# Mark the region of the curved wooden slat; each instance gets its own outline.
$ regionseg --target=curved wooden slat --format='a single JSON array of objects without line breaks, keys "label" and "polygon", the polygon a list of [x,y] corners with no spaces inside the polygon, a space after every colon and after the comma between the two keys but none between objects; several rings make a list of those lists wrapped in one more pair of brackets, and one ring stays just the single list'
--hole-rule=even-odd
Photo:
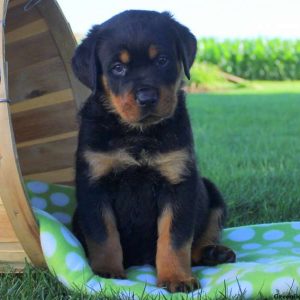
[{"label": "curved wooden slat", "polygon": [[[14,123],[15,135],[17,143],[26,141],[38,138],[42,138],[69,132],[77,129],[76,116],[76,111],[73,103],[67,102],[58,104],[18,113],[13,114],[12,119]],[[74,152],[69,155],[74,156]]]},{"label": "curved wooden slat", "polygon": [[78,133],[77,131],[70,131],[72,132],[64,133],[60,134],[43,138],[38,139],[30,140],[26,142],[18,143],[17,145],[17,149],[19,149],[33,146],[51,142],[63,140],[74,137],[77,137]]},{"label": "curved wooden slat", "polygon": [[[64,140],[50,142],[25,148],[19,148],[18,153],[20,160],[20,165],[22,170],[23,176],[26,175],[30,176],[30,174],[41,173],[56,170],[67,168],[73,168],[75,163],[74,164],[75,157],[70,158],[70,153],[73,152],[77,145],[77,138],[73,138],[63,139]],[[47,157],[47,159],[44,158]]]},{"label": "curved wooden slat", "polygon": [[[78,80],[74,75],[72,71],[71,65],[71,61],[75,48],[77,44],[69,24],[65,18],[56,0],[48,1],[50,0],[44,0],[38,5],[38,9],[43,15],[47,23],[56,42],[62,58],[64,62],[66,70],[68,74],[71,85],[74,92],[74,98],[78,109],[80,108],[87,97],[90,93],[90,90],[83,85]],[[53,6],[52,2],[54,2],[57,4]]]},{"label": "curved wooden slat", "polygon": [[[27,255],[33,264],[37,266],[46,266],[40,244],[38,226],[28,200],[28,196],[25,191],[19,159],[23,159],[25,174],[34,179],[41,179],[50,182],[72,182],[74,175],[72,164],[77,132],[75,99],[78,108],[90,92],[80,84],[74,76],[71,69],[71,59],[76,43],[69,26],[55,0],[44,0],[26,13],[22,10],[27,0],[0,0],[0,16],[4,21],[8,4],[9,14],[12,19],[5,34],[2,26],[5,22],[3,21],[0,30],[0,67],[1,73],[0,98],[8,98],[8,85],[13,104],[12,110],[7,102],[0,102],[0,217],[0,230],[7,228],[6,236],[0,237],[0,268],[4,261],[19,269],[22,268],[24,259]],[[40,169],[30,167],[31,162],[38,159],[42,160],[43,153],[48,153],[49,157],[56,161],[52,165],[49,161]],[[69,143],[64,157],[65,161],[60,165],[58,161],[59,150],[54,148],[62,144],[66,139]],[[5,55],[5,38],[7,48],[9,52],[8,59],[9,75]],[[20,157],[18,157],[15,137],[19,140]],[[20,55],[18,50],[23,48],[24,50]],[[40,155],[34,157],[35,150]],[[31,54],[30,47],[35,48]]]},{"label": "curved wooden slat", "polygon": [[[8,262],[14,270],[21,270],[24,266],[24,259],[28,257],[24,251],[28,251],[32,253],[32,261],[39,265],[43,265],[43,260],[39,243],[37,227],[34,218],[30,209],[25,211],[26,216],[20,215],[19,203],[24,201],[26,207],[26,196],[24,192],[14,151],[14,141],[11,132],[11,126],[10,121],[9,108],[7,103],[0,103],[0,233],[0,242],[1,246],[0,257],[0,272],[3,268],[7,268]],[[7,99],[7,66],[5,60],[4,37],[3,27],[1,25],[0,30],[0,69],[1,73],[0,88],[0,99]],[[27,241],[25,236],[21,237],[22,242],[24,242],[24,247],[21,243],[15,232],[16,229],[22,227],[25,222],[25,227],[20,234],[33,233],[33,243]],[[6,12],[8,1],[2,1],[0,9],[0,15],[4,21]],[[13,258],[7,254],[14,249],[18,251],[18,257]],[[10,187],[14,189],[12,194],[9,190]],[[27,218],[31,218],[31,222],[27,223]],[[11,171],[12,178],[8,175]],[[8,246],[10,249],[6,250]],[[14,219],[17,220],[13,223]]]},{"label": "curved wooden slat", "polygon": [[6,44],[8,44],[16,42],[39,34],[48,31],[48,27],[46,23],[43,19],[40,19],[15,30],[8,33],[7,32],[6,39]]},{"label": "curved wooden slat", "polygon": [[[45,262],[43,256],[40,244],[39,235],[39,230],[33,213],[27,201],[27,197],[24,189],[22,177],[19,169],[17,157],[15,150],[15,144],[12,130],[9,107],[7,103],[0,103],[0,135],[1,139],[0,148],[0,196],[15,232],[24,249],[33,263],[38,266],[45,266]],[[6,96],[6,92],[1,91],[1,96]],[[3,63],[1,69],[3,71]]]},{"label": "curved wooden slat", "polygon": [[73,182],[74,180],[74,169],[72,168],[67,168],[63,169],[40,173],[32,174],[24,176],[25,179],[41,180],[44,181],[51,183],[56,183]]},{"label": "curved wooden slat", "polygon": [[11,105],[11,112],[14,113],[22,112],[34,109],[45,107],[62,103],[67,102],[73,101],[73,94],[71,90],[72,89],[67,89],[51,93],[38,97],[37,97]]}]

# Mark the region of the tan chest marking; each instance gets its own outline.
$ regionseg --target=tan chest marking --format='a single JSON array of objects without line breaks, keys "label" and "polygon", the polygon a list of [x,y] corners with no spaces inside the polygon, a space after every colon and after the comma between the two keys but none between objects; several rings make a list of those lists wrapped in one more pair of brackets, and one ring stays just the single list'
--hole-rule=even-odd
[{"label": "tan chest marking", "polygon": [[111,152],[98,152],[87,150],[84,154],[84,159],[88,162],[90,169],[90,177],[92,180],[96,180],[112,172],[128,168],[127,167],[139,165],[139,163],[130,155],[129,155],[127,151],[123,149],[115,151]]},{"label": "tan chest marking", "polygon": [[111,152],[98,152],[87,150],[84,154],[84,159],[88,162],[90,169],[90,176],[92,180],[96,180],[112,172],[117,172],[132,166],[147,166],[156,170],[172,184],[177,184],[184,180],[184,177],[189,174],[189,162],[191,161],[191,157],[187,150],[185,149],[162,153],[151,156],[145,152],[141,156],[138,160],[132,156],[124,149]]},{"label": "tan chest marking", "polygon": [[178,184],[184,180],[185,176],[189,174],[189,163],[191,160],[191,156],[186,149],[178,150],[159,154],[152,158],[151,157],[149,165],[160,172],[160,174],[166,178],[170,183],[174,184]]}]

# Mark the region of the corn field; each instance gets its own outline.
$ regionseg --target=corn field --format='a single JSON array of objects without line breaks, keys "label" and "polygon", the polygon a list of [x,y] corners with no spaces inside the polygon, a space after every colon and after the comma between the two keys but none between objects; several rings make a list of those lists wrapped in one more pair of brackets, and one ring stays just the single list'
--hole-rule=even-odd
[{"label": "corn field", "polygon": [[219,41],[209,38],[198,40],[198,51],[196,59],[198,63],[203,62],[212,63],[219,66],[223,71],[251,80],[300,80],[300,40],[262,39],[261,38],[250,40],[229,40]]}]

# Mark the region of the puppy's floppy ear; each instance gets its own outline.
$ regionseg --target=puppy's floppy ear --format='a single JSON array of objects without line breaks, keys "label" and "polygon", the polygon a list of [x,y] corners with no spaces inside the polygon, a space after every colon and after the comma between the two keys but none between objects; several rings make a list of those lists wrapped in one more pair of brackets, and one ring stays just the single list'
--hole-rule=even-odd
[{"label": "puppy's floppy ear", "polygon": [[168,16],[171,20],[176,36],[176,46],[181,60],[183,64],[185,74],[188,79],[190,79],[190,73],[189,71],[194,61],[196,55],[197,49],[197,41],[195,37],[186,26],[183,25],[176,21],[169,12],[163,12],[162,14]]},{"label": "puppy's floppy ear", "polygon": [[97,57],[97,44],[99,37],[99,26],[94,26],[88,34],[87,36],[76,49],[74,55],[72,59],[72,65],[73,71],[78,79],[84,84],[92,90],[93,94],[97,91],[99,83],[98,82],[98,77],[101,71],[101,67]]}]

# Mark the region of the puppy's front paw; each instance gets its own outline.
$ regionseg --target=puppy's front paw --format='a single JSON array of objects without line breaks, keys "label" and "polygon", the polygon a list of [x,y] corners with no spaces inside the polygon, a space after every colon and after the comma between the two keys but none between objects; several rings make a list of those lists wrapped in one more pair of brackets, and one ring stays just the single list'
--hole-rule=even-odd
[{"label": "puppy's front paw", "polygon": [[188,292],[192,291],[201,287],[199,281],[195,278],[191,276],[182,277],[178,276],[175,275],[170,278],[158,278],[158,282],[157,284],[158,286],[166,289],[171,292]]},{"label": "puppy's front paw", "polygon": [[107,264],[102,264],[98,262],[100,261],[91,261],[91,267],[94,273],[102,277],[110,278],[125,279],[126,277],[125,271],[124,270],[122,266],[118,266],[113,264],[113,262],[110,266],[107,262]]}]

